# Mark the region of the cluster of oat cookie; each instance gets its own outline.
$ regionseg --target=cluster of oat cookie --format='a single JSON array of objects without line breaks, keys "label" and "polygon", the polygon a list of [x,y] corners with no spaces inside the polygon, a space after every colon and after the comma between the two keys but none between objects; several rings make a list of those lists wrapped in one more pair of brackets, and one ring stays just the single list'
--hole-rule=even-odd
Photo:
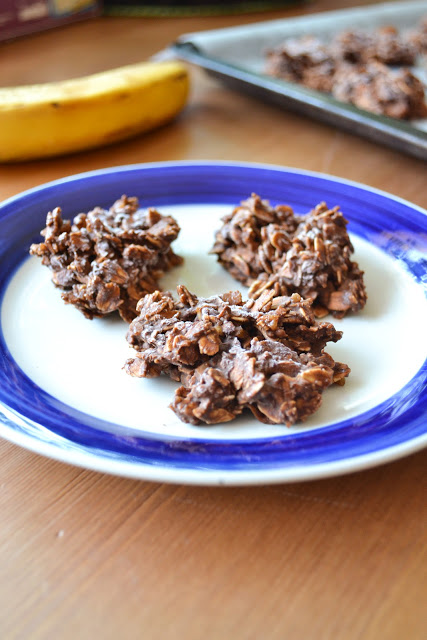
[{"label": "cluster of oat cookie", "polygon": [[265,70],[267,74],[300,84],[315,90],[332,94],[335,98],[374,113],[400,119],[413,119],[427,117],[427,106],[425,100],[425,88],[422,81],[414,73],[414,65],[427,54],[427,17],[414,30],[399,33],[394,26],[383,27],[373,31],[359,30],[339,32],[331,41],[326,42],[315,36],[307,35],[300,38],[289,39],[268,52]]},{"label": "cluster of oat cookie", "polygon": [[223,219],[212,250],[230,274],[250,288],[246,302],[237,290],[200,299],[180,284],[177,299],[160,289],[159,277],[184,260],[170,249],[180,230],[174,218],[150,209],[145,213],[138,208],[138,199],[124,196],[107,210],[97,207],[88,213],[80,213],[71,221],[62,219],[60,208],[48,213],[43,242],[32,245],[30,251],[50,267],[54,284],[61,289],[64,302],[73,304],[89,318],[104,316],[116,310],[130,324],[126,338],[136,353],[125,365],[126,372],[135,377],[153,377],[164,374],[181,383],[171,407],[182,420],[194,424],[226,423],[248,409],[260,422],[291,425],[309,416],[320,406],[323,391],[334,383],[343,385],[351,369],[346,365],[335,361],[325,350],[326,343],[338,341],[343,335],[330,323],[316,319],[330,312],[339,317],[363,308],[366,298],[362,272],[351,258],[353,250],[347,231],[347,223],[338,207],[329,209],[323,202],[305,216],[297,215],[286,205],[275,207],[253,194]]}]

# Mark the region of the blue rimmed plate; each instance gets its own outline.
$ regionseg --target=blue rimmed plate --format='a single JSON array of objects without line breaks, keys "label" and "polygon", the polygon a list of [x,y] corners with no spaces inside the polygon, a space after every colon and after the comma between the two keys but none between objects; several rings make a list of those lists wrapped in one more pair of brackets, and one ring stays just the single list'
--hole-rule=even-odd
[{"label": "blue rimmed plate", "polygon": [[[27,448],[63,461],[101,471],[150,480],[199,484],[250,484],[297,481],[345,473],[383,463],[418,450],[426,445],[427,315],[426,287],[427,217],[424,211],[391,195],[325,175],[264,165],[211,162],[143,164],[103,170],[74,176],[32,189],[3,203],[0,209],[0,436]],[[49,272],[36,258],[28,258],[28,245],[37,240],[48,210],[60,205],[66,218],[99,205],[107,207],[122,194],[139,197],[142,207],[153,206],[176,217],[182,228],[175,250],[185,256],[185,264],[163,278],[164,289],[182,283],[201,296],[239,287],[208,253],[221,216],[253,191],[274,203],[289,203],[299,214],[307,211],[320,201],[340,205],[348,221],[357,261],[365,271],[369,300],[362,313],[334,322],[344,333],[342,340],[328,349],[335,359],[348,363],[352,372],[345,387],[326,390],[321,409],[305,423],[292,428],[261,425],[248,415],[227,426],[195,427],[181,423],[168,407],[176,385],[167,379],[141,380],[128,377],[121,367],[130,353],[125,339],[126,325],[116,318],[88,321],[71,306],[66,306],[51,283]]]}]

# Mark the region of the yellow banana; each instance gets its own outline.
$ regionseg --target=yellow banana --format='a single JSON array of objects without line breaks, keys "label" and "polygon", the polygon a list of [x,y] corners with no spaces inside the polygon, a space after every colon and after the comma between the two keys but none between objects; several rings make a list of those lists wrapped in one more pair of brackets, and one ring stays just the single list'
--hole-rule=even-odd
[{"label": "yellow banana", "polygon": [[189,88],[188,72],[180,62],[149,62],[130,65],[85,77],[53,83],[18,87],[0,88],[0,162],[12,162],[59,155],[105,145],[152,129],[171,120],[185,106]]}]

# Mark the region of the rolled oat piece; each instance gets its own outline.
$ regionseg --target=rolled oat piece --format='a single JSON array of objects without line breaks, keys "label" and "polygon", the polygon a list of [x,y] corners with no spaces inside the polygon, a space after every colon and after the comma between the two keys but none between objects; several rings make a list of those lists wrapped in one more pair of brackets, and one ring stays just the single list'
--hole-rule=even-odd
[{"label": "rolled oat piece", "polygon": [[165,374],[182,384],[176,393],[172,408],[182,420],[193,424],[227,422],[247,408],[262,422],[291,424],[308,416],[319,407],[323,390],[334,383],[343,384],[349,372],[347,365],[336,362],[323,350],[328,341],[337,342],[343,335],[327,322],[317,322],[313,314],[310,301],[304,300],[297,294],[290,297],[275,298],[272,292],[266,292],[257,300],[243,301],[240,293],[235,291],[208,298],[199,298],[180,285],[178,289],[179,300],[175,300],[170,292],[154,292],[138,302],[138,317],[130,324],[127,339],[137,353],[124,364],[127,373],[136,377],[153,377]]},{"label": "rolled oat piece", "polygon": [[158,280],[165,272],[182,263],[183,259],[175,254],[170,246],[181,230],[174,218],[162,215],[151,207],[146,213],[138,209],[138,200],[124,195],[107,210],[97,207],[87,213],[80,213],[72,220],[63,220],[60,207],[47,214],[46,229],[40,231],[45,241],[31,246],[30,253],[42,257],[42,263],[51,269],[53,283],[63,291],[62,296],[63,300],[79,309],[87,318],[102,317],[117,310],[125,321],[130,322],[136,315],[136,304],[141,297],[160,288]]},{"label": "rolled oat piece", "polygon": [[243,202],[228,215],[223,218],[223,225],[216,235],[212,252],[218,256],[218,260],[234,277],[250,287],[248,296],[256,299],[265,291],[273,290],[274,296],[288,296],[294,293],[312,300],[314,313],[320,318],[330,312],[336,317],[342,317],[349,311],[356,312],[363,308],[366,302],[366,293],[363,281],[363,273],[351,258],[354,250],[347,232],[347,221],[337,207],[330,209],[322,202],[306,215],[296,215],[290,207],[283,205],[273,207],[254,193],[250,199]]}]

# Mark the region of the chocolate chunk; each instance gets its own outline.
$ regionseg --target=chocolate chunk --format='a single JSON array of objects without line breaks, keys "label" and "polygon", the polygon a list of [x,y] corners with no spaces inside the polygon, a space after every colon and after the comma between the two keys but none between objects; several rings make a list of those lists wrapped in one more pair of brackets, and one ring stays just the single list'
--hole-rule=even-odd
[{"label": "chocolate chunk", "polygon": [[239,292],[231,292],[205,299],[196,297],[181,285],[178,289],[179,301],[174,300],[170,292],[155,292],[140,300],[138,307],[139,316],[130,324],[127,339],[137,353],[125,363],[125,369],[130,375],[138,377],[154,377],[163,373],[183,384],[177,391],[171,407],[182,420],[194,424],[228,422],[248,408],[261,422],[290,425],[312,414],[320,405],[322,392],[333,383],[342,384],[350,371],[347,365],[335,362],[324,350],[325,343],[338,341],[342,334],[327,322],[318,323],[315,319],[309,302],[298,295],[278,298],[270,291],[265,293],[257,300],[243,301]]},{"label": "chocolate chunk", "polygon": [[250,197],[223,219],[223,225],[216,235],[212,252],[217,254],[219,262],[237,279],[250,288],[249,296],[256,299],[265,291],[272,290],[275,296],[287,296],[294,293],[314,301],[314,312],[320,317],[330,311],[337,317],[342,317],[348,312],[361,310],[366,302],[366,294],[363,282],[363,273],[355,262],[351,262],[351,255],[354,251],[347,232],[347,221],[337,207],[330,209],[323,202],[305,216],[295,215],[290,207],[284,205],[273,207],[254,193]]},{"label": "chocolate chunk", "polygon": [[50,267],[54,284],[63,290],[62,297],[65,302],[72,304],[82,311],[87,318],[101,317],[117,310],[125,321],[129,322],[136,316],[136,304],[142,296],[159,289],[159,278],[171,268],[182,263],[182,258],[176,255],[170,247],[181,229],[172,217],[162,215],[151,207],[146,213],[138,209],[138,199],[123,196],[108,210],[97,207],[88,213],[80,213],[71,221],[62,219],[60,207],[47,214],[46,227],[41,233],[44,237],[44,242],[30,246],[30,253],[42,257],[42,263]]}]

